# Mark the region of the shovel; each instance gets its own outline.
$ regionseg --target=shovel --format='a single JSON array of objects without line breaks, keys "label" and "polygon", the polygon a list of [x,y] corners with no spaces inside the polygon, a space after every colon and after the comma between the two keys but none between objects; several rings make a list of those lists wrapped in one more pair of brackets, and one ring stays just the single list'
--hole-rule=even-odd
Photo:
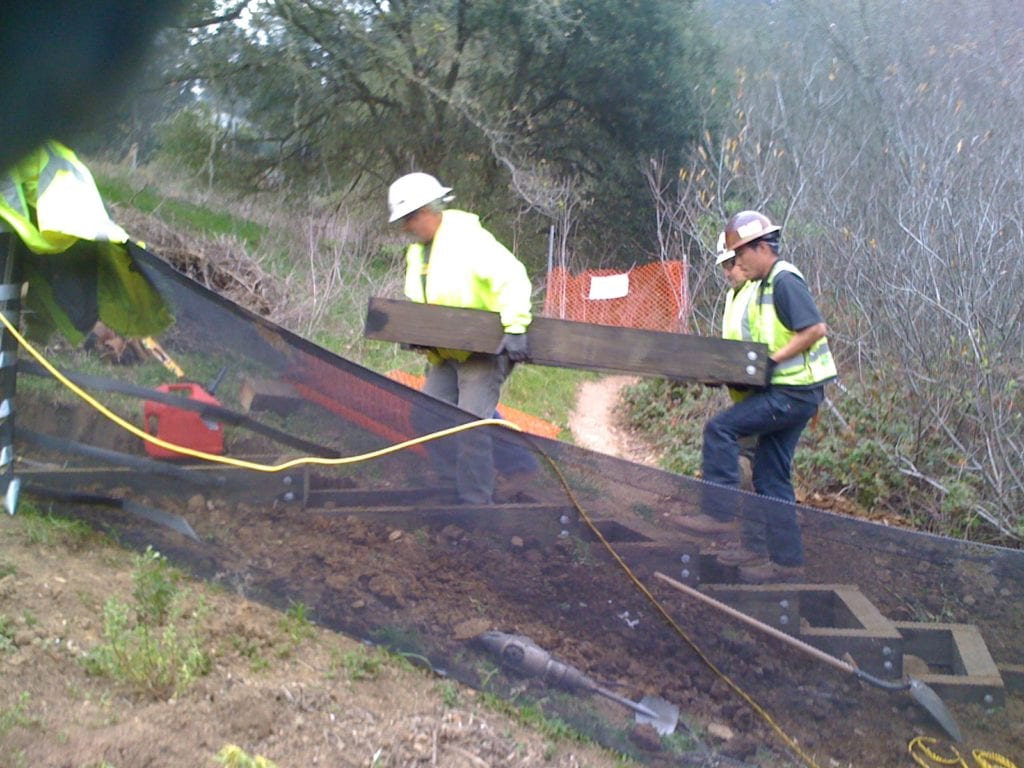
[{"label": "shovel", "polygon": [[850,673],[868,684],[890,691],[908,690],[912,699],[924,708],[955,742],[961,743],[962,737],[957,723],[935,691],[923,682],[910,677],[906,681],[894,682],[876,677],[843,660],[830,655],[799,639],[778,630],[659,572],[655,572],[654,576],[678,590],[698,599],[741,621],[821,660],[839,670]]},{"label": "shovel", "polygon": [[679,711],[677,706],[661,698],[650,696],[643,697],[640,702],[635,702],[619,695],[601,686],[578,669],[553,657],[528,637],[493,631],[487,631],[478,636],[478,640],[489,650],[497,654],[503,664],[526,676],[541,678],[546,682],[570,691],[584,690],[599,694],[634,711],[636,723],[651,725],[661,735],[673,734],[678,723]]},{"label": "shovel", "polygon": [[[677,706],[659,697],[645,696],[638,702],[627,699],[605,688],[595,684],[590,690],[594,692],[631,709],[635,712],[635,721],[639,724],[651,725],[659,735],[669,735],[673,733],[678,723],[679,715],[679,710]],[[592,684],[594,681],[586,681]]]}]

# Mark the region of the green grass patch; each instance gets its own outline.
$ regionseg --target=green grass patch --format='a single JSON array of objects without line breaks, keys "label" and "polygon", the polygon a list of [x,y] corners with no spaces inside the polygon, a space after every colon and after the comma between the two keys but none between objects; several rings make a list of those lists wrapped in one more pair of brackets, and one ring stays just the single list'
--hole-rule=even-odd
[{"label": "green grass patch", "polygon": [[31,697],[27,691],[22,691],[16,703],[0,711],[0,737],[16,727],[30,727],[39,723],[39,719],[29,713],[29,704]]},{"label": "green grass patch", "polygon": [[103,200],[129,206],[148,214],[155,214],[167,222],[210,235],[229,235],[238,238],[250,249],[256,249],[267,233],[267,227],[256,222],[221,211],[213,210],[206,204],[196,204],[166,196],[150,186],[136,188],[126,179],[94,175]]},{"label": "green grass patch", "polygon": [[388,654],[382,652],[378,649],[371,649],[360,645],[353,649],[342,652],[336,650],[332,655],[332,669],[339,669],[343,671],[346,678],[351,681],[373,680],[377,678],[389,658]]},{"label": "green grass patch", "polygon": [[562,427],[559,439],[571,440],[568,430],[569,417],[575,405],[578,388],[583,382],[596,380],[601,377],[594,372],[563,368],[531,365],[527,364],[516,367],[504,385],[501,401],[505,404]]},{"label": "green grass patch", "polygon": [[24,500],[19,504],[19,516],[22,536],[31,544],[50,547],[62,546],[72,551],[81,551],[87,547],[105,539],[104,535],[97,532],[83,521],[50,511],[43,512],[35,503]]},{"label": "green grass patch", "polygon": [[546,737],[554,740],[584,743],[591,743],[589,739],[577,731],[558,717],[547,715],[536,704],[516,704],[489,692],[482,692],[481,697],[482,703],[489,709],[541,733]]}]

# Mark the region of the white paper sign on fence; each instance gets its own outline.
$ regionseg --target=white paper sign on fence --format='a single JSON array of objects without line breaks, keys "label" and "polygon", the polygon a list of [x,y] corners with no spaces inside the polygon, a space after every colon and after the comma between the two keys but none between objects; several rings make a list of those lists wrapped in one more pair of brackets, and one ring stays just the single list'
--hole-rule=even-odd
[{"label": "white paper sign on fence", "polygon": [[588,298],[592,300],[621,298],[627,296],[629,292],[629,273],[601,276],[591,276],[590,289]]}]

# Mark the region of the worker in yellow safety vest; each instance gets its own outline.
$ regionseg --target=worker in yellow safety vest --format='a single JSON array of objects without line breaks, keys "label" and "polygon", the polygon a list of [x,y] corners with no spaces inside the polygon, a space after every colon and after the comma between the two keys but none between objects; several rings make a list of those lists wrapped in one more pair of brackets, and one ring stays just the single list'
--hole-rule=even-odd
[{"label": "worker in yellow safety vest", "polygon": [[[752,341],[752,332],[750,324],[750,301],[756,291],[756,282],[748,280],[746,275],[739,269],[736,263],[734,251],[725,248],[725,233],[721,232],[719,238],[716,253],[716,264],[722,268],[723,274],[730,286],[726,294],[722,319],[722,337],[729,340],[744,341]],[[729,387],[729,395],[734,402],[738,402],[746,397],[750,390],[746,387]]]},{"label": "worker in yellow safety vest", "polygon": [[[499,348],[489,354],[441,348],[423,349],[429,362],[423,392],[452,404],[482,419],[494,415],[502,385],[516,363],[528,360],[527,330],[531,320],[531,284],[524,265],[468,212],[444,208],[451,199],[451,188],[442,185],[433,175],[411,172],[392,183],[388,192],[389,222],[398,224],[413,241],[406,250],[405,294],[411,301],[497,312],[505,333]],[[474,428],[458,435],[454,461],[443,440],[428,443],[439,482],[453,483],[462,502],[472,504],[490,504],[493,500],[495,472],[491,439],[485,428]]]},{"label": "worker in yellow safety vest", "polygon": [[[757,436],[753,465],[753,485],[757,494],[780,502],[764,503],[758,508],[765,527],[767,557],[739,567],[740,580],[750,583],[791,580],[803,577],[804,550],[794,505],[796,500],[791,478],[792,459],[801,434],[824,398],[824,385],[838,374],[826,338],[827,327],[799,270],[779,257],[781,228],[757,211],[743,211],[729,218],[724,230],[724,248],[733,251],[737,267],[755,287],[748,306],[751,341],[767,344],[769,356],[769,386],[751,392],[748,396],[712,417],[705,426],[702,456],[702,479],[720,486],[739,487],[740,438]],[[740,528],[736,511],[722,508],[737,501],[727,494],[709,488],[703,513],[678,521],[684,529],[703,534],[723,534]]]},{"label": "worker in yellow safety vest", "polygon": [[[30,336],[44,340],[57,329],[70,341],[78,344],[101,318],[107,326],[124,335],[144,337],[165,329],[172,318],[160,294],[132,264],[126,232],[109,218],[90,171],[69,148],[55,141],[48,141],[0,175],[0,310],[14,326],[19,322],[23,289]],[[17,503],[18,483],[13,477],[13,399],[15,390],[17,347],[5,326],[0,341],[0,484],[6,509],[13,514]]]}]

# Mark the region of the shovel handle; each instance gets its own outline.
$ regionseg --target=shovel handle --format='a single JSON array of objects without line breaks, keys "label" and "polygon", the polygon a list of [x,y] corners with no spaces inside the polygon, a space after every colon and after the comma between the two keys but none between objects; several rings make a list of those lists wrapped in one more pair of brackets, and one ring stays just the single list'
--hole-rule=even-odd
[{"label": "shovel handle", "polygon": [[936,693],[928,686],[913,678],[901,682],[888,681],[874,676],[840,659],[830,655],[796,638],[786,634],[702,593],[659,572],[655,572],[654,576],[675,588],[716,608],[738,620],[764,632],[840,670],[851,673],[860,680],[888,691],[910,690],[911,695],[958,744],[962,741],[959,728],[952,716]]},{"label": "shovel handle", "polygon": [[880,688],[891,691],[901,691],[910,689],[913,683],[912,679],[897,681],[890,681],[879,678],[858,668],[854,667],[851,670],[858,679]]},{"label": "shovel handle", "polygon": [[702,601],[711,606],[746,624],[782,641],[842,671],[854,674],[860,677],[868,674],[862,672],[852,665],[823,651],[735,609],[687,585],[677,581],[659,572],[655,572],[654,576],[676,589]]}]

